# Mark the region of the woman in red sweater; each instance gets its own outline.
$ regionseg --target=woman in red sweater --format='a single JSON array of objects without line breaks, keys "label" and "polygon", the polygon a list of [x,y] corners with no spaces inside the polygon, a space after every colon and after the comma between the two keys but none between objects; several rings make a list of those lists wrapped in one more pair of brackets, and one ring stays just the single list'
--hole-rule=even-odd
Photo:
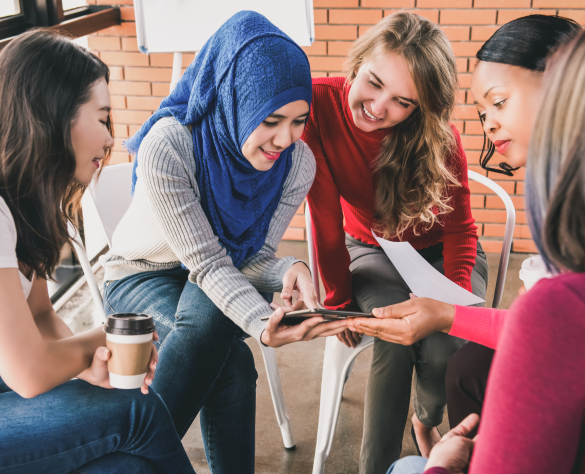
[{"label": "woman in red sweater", "polygon": [[470,427],[470,418],[433,449],[429,460],[409,459],[398,463],[389,471],[393,474],[423,472],[426,463],[426,474],[456,474],[467,470],[472,451],[470,474],[496,473],[501,474],[576,474],[585,472],[585,380],[582,375],[585,362],[583,343],[585,336],[585,225],[585,137],[582,130],[585,119],[585,33],[581,32],[578,37],[560,51],[547,66],[543,99],[531,138],[526,180],[526,194],[528,221],[536,244],[544,260],[556,276],[541,280],[506,311],[476,309],[475,318],[469,318],[466,311],[456,306],[452,330],[497,349],[489,379],[479,439],[475,443],[463,436]]},{"label": "woman in red sweater", "polygon": [[[455,59],[445,34],[434,24],[416,15],[404,12],[391,15],[373,27],[355,43],[348,59],[348,77],[322,78],[313,80],[313,105],[303,138],[316,156],[317,174],[308,198],[313,220],[319,264],[326,291],[325,307],[341,309],[356,305],[363,311],[408,300],[410,290],[372,236],[372,227],[387,239],[409,241],[429,263],[459,285],[483,298],[486,289],[487,263],[477,239],[476,228],[471,214],[466,159],[457,131],[448,123],[454,108],[457,79]],[[382,474],[392,462],[399,458],[409,405],[413,365],[417,373],[415,400],[414,435],[424,455],[440,437],[435,427],[441,423],[446,400],[444,381],[447,360],[466,341],[443,334],[434,334],[408,348],[376,339],[366,395],[364,431],[360,464],[360,474]],[[360,341],[348,332],[342,340],[353,347]]]}]

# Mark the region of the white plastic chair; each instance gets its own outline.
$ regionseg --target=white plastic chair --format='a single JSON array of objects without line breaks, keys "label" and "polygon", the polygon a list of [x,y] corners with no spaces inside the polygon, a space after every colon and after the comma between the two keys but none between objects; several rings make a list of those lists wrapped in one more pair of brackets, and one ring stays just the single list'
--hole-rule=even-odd
[{"label": "white plastic chair", "polygon": [[[344,387],[357,355],[374,343],[374,337],[364,335],[359,345],[354,349],[346,347],[333,336],[327,338],[324,357],[317,439],[313,470],[313,474],[324,474],[325,464],[330,452],[334,436],[335,428],[339,413]],[[497,309],[502,297],[515,223],[515,211],[512,201],[506,192],[497,184],[490,179],[476,172],[469,170],[468,177],[484,185],[496,193],[503,200],[507,213],[507,218],[503,244],[496,283],[493,303],[492,307]],[[317,296],[320,302],[319,273],[310,212],[308,204],[305,209],[305,215],[310,265]]]},{"label": "white plastic chair", "polygon": [[[133,163],[108,166],[102,172],[98,181],[90,186],[90,191],[100,218],[107,242],[112,247],[112,236],[116,227],[129,207],[132,201],[131,190],[131,179]],[[270,389],[278,423],[280,427],[285,449],[290,450],[296,448],[282,390],[280,377],[274,349],[260,345],[264,360]],[[70,234],[74,239],[74,246],[91,291],[92,297],[96,306],[100,308],[100,313],[105,317],[102,298],[83,245],[75,228],[70,228]]]}]

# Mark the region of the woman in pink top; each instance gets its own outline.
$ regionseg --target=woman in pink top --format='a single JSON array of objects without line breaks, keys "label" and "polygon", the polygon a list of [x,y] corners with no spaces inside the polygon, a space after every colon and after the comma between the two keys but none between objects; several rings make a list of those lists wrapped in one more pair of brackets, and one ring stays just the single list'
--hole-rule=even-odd
[{"label": "woman in pink top", "polygon": [[[466,469],[473,450],[469,474],[492,473],[568,474],[585,472],[584,457],[585,379],[582,375],[585,359],[582,342],[585,338],[585,216],[585,136],[582,131],[585,121],[585,34],[581,34],[554,57],[546,82],[545,92],[531,139],[526,181],[529,223],[536,244],[549,268],[558,275],[541,281],[512,305],[508,316],[504,311],[474,309],[470,311],[457,306],[449,324],[446,307],[440,324],[450,326],[437,328],[497,348],[489,380],[479,440],[475,442],[464,436],[478,419],[473,415],[447,435],[432,451],[429,460],[409,459],[398,463],[389,470],[392,474],[422,472],[437,474],[460,473]],[[424,312],[425,301],[417,311]],[[387,316],[393,311],[386,307]]]}]

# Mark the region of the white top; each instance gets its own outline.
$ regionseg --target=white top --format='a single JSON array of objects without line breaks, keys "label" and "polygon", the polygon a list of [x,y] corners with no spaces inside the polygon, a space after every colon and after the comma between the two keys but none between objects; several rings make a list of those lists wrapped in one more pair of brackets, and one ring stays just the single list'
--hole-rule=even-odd
[{"label": "white top", "polygon": [[[19,268],[16,252],[17,234],[16,227],[11,213],[7,205],[2,197],[0,197],[0,268]],[[19,271],[20,278],[25,297],[28,298],[32,288],[32,280],[29,279]]]}]

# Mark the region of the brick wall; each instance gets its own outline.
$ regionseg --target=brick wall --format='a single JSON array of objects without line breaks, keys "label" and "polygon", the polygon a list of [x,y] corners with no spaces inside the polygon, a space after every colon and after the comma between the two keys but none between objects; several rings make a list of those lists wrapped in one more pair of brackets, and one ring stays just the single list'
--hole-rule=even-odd
[{"label": "brick wall", "polygon": [[[308,55],[314,76],[340,75],[345,56],[356,38],[383,17],[399,10],[412,11],[438,24],[445,32],[451,43],[456,56],[460,80],[459,105],[452,119],[461,134],[470,169],[486,174],[478,165],[483,136],[469,88],[477,50],[500,26],[516,18],[533,13],[567,16],[585,25],[585,0],[313,0],[316,40],[312,46],[304,49]],[[90,0],[90,3],[110,4],[114,1],[121,5],[123,24],[109,28],[89,37],[89,47],[111,67],[111,89],[116,142],[112,163],[128,162],[131,157],[121,149],[123,140],[134,133],[158,106],[162,98],[168,95],[172,64],[172,54],[160,54],[144,55],[137,50],[132,0]],[[484,186],[471,182],[472,197],[471,202],[481,241],[486,251],[500,252],[506,214],[502,202]],[[491,173],[490,177],[500,184],[511,196],[517,211],[517,221],[513,244],[513,252],[536,252],[524,214],[524,170],[520,169],[513,178]],[[305,232],[302,206],[283,238],[291,240],[305,240]],[[192,60],[193,55],[185,54],[182,61],[185,68]],[[500,157],[496,154],[492,161],[497,163]]]}]

